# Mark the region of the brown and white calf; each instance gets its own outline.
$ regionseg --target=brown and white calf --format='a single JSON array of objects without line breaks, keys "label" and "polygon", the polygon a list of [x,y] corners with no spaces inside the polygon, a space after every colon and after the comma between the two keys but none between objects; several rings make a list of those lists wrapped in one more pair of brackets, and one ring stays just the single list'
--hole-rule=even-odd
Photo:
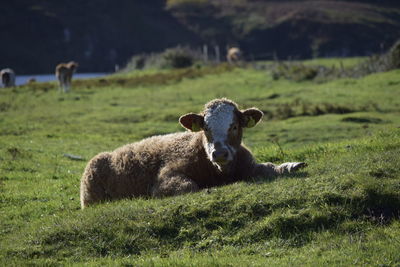
[{"label": "brown and white calf", "polygon": [[263,116],[262,112],[256,108],[252,108],[241,111],[235,103],[227,99],[216,99],[206,104],[204,111],[200,114],[191,113],[182,116],[179,120],[182,126],[190,131],[151,137],[136,143],[126,145],[112,152],[103,152],[94,157],[87,165],[82,177],[80,190],[81,206],[83,208],[93,203],[109,200],[142,196],[168,196],[197,191],[203,188],[218,186],[256,177],[269,177],[294,171],[304,166],[303,162],[289,162],[279,165],[275,165],[271,163],[257,163],[249,150],[241,144],[243,128],[250,128],[255,126]]},{"label": "brown and white calf", "polygon": [[11,87],[15,86],[15,73],[12,69],[8,68],[0,70],[0,74],[1,80],[4,87]]},{"label": "brown and white calf", "polygon": [[61,63],[56,66],[56,76],[59,82],[60,90],[64,90],[62,91],[67,92],[70,90],[71,86],[72,77],[78,66],[78,63],[72,61],[68,63]]},{"label": "brown and white calf", "polygon": [[227,56],[227,61],[231,64],[235,64],[239,62],[242,58],[242,54],[241,50],[237,47],[232,47],[228,49]]}]

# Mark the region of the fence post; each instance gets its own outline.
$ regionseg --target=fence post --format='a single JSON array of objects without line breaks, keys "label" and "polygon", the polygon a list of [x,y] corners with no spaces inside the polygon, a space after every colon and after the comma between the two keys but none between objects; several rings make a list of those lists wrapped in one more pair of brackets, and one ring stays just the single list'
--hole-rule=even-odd
[{"label": "fence post", "polygon": [[220,63],[220,50],[218,45],[215,45],[214,50],[215,48],[216,62],[216,63]]},{"label": "fence post", "polygon": [[208,61],[208,47],[205,43],[205,45],[203,45],[203,60],[206,64]]}]

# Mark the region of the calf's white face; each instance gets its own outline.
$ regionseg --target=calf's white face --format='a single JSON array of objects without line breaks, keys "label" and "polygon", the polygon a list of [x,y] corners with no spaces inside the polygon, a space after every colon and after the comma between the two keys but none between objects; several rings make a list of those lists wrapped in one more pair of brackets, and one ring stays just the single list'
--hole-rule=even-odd
[{"label": "calf's white face", "polygon": [[[207,142],[205,144],[205,148],[208,156],[211,161],[216,163],[218,166],[222,166],[232,161],[236,152],[235,144],[231,144],[229,141],[233,138],[236,142],[238,138],[238,132],[237,120],[235,117],[234,106],[224,103],[222,103],[214,108],[211,108],[205,111],[204,122],[203,129],[207,138]],[[233,128],[235,128],[235,134],[233,129]]]},{"label": "calf's white face", "polygon": [[180,118],[180,123],[186,128],[192,131],[198,131],[203,130],[205,137],[203,143],[204,148],[210,161],[219,169],[223,171],[235,158],[237,150],[240,147],[242,138],[242,128],[247,127],[249,128],[255,126],[262,116],[262,112],[254,108],[243,111],[239,111],[235,103],[226,99],[220,99],[218,100],[214,100],[207,104],[203,113],[204,114],[195,114],[191,113],[185,115]]}]

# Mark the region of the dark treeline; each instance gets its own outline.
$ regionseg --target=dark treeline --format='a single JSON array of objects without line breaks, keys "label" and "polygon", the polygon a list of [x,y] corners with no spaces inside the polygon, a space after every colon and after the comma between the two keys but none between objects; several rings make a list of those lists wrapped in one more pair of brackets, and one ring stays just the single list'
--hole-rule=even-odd
[{"label": "dark treeline", "polygon": [[49,0],[36,1],[32,0],[5,1],[0,8],[3,14],[0,20],[1,37],[0,46],[0,65],[13,67],[18,73],[44,73],[53,72],[55,65],[61,61],[75,60],[80,63],[79,71],[86,72],[113,71],[115,64],[124,64],[130,56],[135,53],[157,51],[183,43],[195,43],[198,38],[179,23],[164,8],[164,2],[159,0],[148,1],[144,0],[90,0],[86,1],[66,0],[55,1]]},{"label": "dark treeline", "polygon": [[217,45],[223,48],[229,45],[237,45],[244,49],[247,59],[298,58],[368,55],[386,50],[400,35],[400,5],[394,1],[361,1],[272,1],[252,0],[232,1],[218,0],[214,1],[134,0],[89,0],[85,1],[69,0],[20,0],[3,2],[0,8],[1,13],[0,24],[1,37],[0,44],[0,68],[11,67],[18,73],[44,73],[53,72],[56,64],[62,61],[76,60],[80,63],[79,72],[96,72],[113,71],[116,65],[123,66],[132,55],[160,51],[179,45],[188,45],[199,48],[202,44]]}]

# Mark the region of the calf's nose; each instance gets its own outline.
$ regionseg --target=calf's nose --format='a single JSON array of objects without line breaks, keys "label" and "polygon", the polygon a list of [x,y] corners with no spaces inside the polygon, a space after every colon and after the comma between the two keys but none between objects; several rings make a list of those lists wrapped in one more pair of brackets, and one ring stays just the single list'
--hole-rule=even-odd
[{"label": "calf's nose", "polygon": [[213,152],[212,153],[212,157],[213,161],[226,161],[228,157],[228,150],[226,149],[219,149],[221,150],[216,150]]}]

